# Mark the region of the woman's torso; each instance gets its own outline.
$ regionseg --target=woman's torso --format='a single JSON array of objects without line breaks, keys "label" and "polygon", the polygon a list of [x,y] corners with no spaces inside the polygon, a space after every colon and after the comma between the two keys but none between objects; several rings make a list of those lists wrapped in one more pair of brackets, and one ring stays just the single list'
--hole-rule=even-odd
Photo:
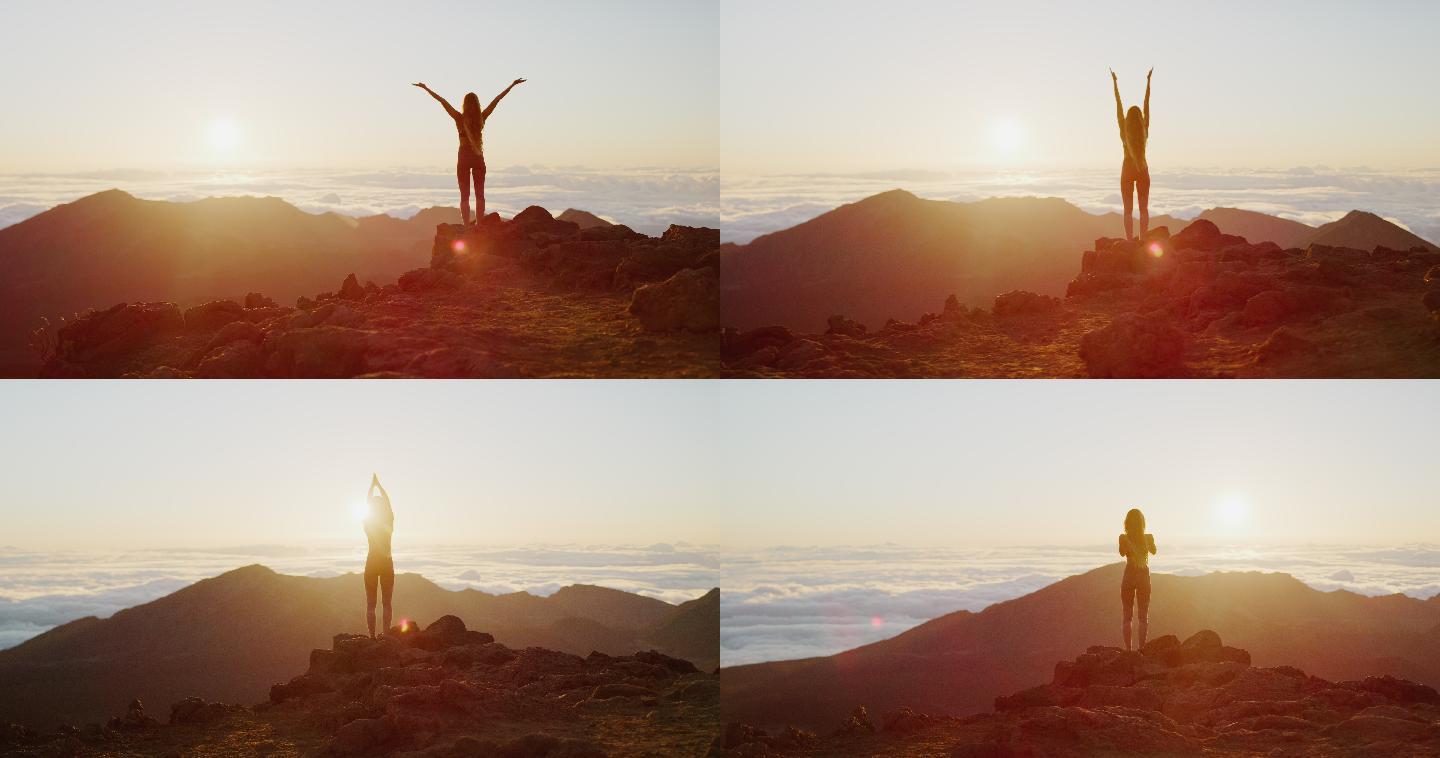
[{"label": "woman's torso", "polygon": [[[484,119],[480,118],[478,127],[467,129],[463,115],[455,120],[461,152],[469,148],[471,153],[476,156],[483,156],[483,137]],[[473,132],[473,145],[471,138]]]},{"label": "woman's torso", "polygon": [[1124,162],[1123,167],[1124,171],[1134,174],[1148,174],[1148,164],[1146,158],[1146,139],[1133,140],[1122,129],[1122,146],[1124,150]]},{"label": "woman's torso", "polygon": [[1151,554],[1150,547],[1153,543],[1153,537],[1148,534],[1144,535],[1139,544],[1128,534],[1120,534],[1120,542],[1125,548],[1124,553],[1126,560],[1126,571],[1148,571],[1148,560]]},{"label": "woman's torso", "polygon": [[393,523],[371,519],[367,519],[364,524],[364,530],[367,537],[369,555],[374,556],[391,556],[391,542],[393,531]]}]

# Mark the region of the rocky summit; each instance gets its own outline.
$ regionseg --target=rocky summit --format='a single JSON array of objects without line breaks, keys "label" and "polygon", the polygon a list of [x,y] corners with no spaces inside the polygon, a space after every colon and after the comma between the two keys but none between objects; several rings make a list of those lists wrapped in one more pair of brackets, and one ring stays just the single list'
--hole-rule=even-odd
[{"label": "rocky summit", "polygon": [[85,727],[65,726],[43,735],[14,724],[0,724],[0,753],[19,755],[286,755],[544,758],[601,758],[605,756],[701,755],[718,734],[719,684],[717,675],[700,671],[690,662],[651,651],[616,657],[595,652],[584,658],[537,647],[515,650],[493,641],[490,634],[467,629],[459,617],[444,616],[422,629],[407,621],[379,637],[337,634],[330,649],[313,650],[307,671],[271,688],[269,701],[249,706],[212,703],[191,697],[171,705],[164,725],[137,699],[110,721]]},{"label": "rocky summit", "polygon": [[553,218],[545,209],[532,206],[508,221],[493,212],[474,227],[438,224],[428,268],[410,270],[384,287],[349,274],[334,291],[299,297],[291,307],[259,293],[182,308],[174,302],[130,302],[88,312],[34,331],[31,347],[43,357],[42,377],[267,378],[419,377],[426,378],[511,377],[704,377],[718,374],[718,230],[672,226],[658,239],[639,234],[622,225],[582,225]]},{"label": "rocky summit", "polygon": [[1020,290],[997,295],[990,309],[966,307],[952,295],[939,310],[910,321],[890,319],[881,325],[859,323],[843,314],[833,314],[824,333],[800,334],[780,325],[722,332],[725,376],[744,377],[1440,377],[1440,253],[1429,247],[1356,249],[1315,243],[1287,250],[1272,242],[1253,244],[1201,218],[1173,236],[1162,226],[1140,240],[1101,238],[1081,254],[1079,270],[1062,299]]},{"label": "rocky summit", "polygon": [[993,711],[961,718],[931,715],[904,707],[874,717],[861,705],[831,733],[822,735],[795,729],[768,732],[742,723],[729,723],[711,751],[718,756],[931,756],[982,757],[1132,755],[1138,756],[1231,755],[1311,756],[1440,755],[1440,693],[1431,687],[1388,676],[1371,676],[1358,681],[1330,682],[1289,666],[1253,668],[1248,651],[1224,645],[1217,633],[1205,629],[1182,641],[1170,634],[1150,641],[1138,652],[1096,645],[1073,660],[1056,663],[1052,682],[995,699]]}]

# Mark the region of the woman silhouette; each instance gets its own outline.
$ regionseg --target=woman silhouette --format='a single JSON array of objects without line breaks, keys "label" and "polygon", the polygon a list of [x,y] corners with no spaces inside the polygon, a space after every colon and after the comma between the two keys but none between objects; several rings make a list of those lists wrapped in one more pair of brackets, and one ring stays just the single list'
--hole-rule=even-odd
[{"label": "woman silhouette", "polygon": [[442,97],[422,83],[413,84],[428,93],[440,103],[455,123],[460,143],[457,158],[457,178],[460,187],[462,223],[468,227],[471,223],[469,201],[470,185],[473,178],[476,198],[476,222],[485,217],[485,201],[484,188],[486,168],[483,152],[483,129],[486,121],[502,98],[515,86],[526,81],[520,77],[494,98],[484,110],[480,109],[478,97],[472,92],[465,94],[462,104],[462,111],[457,111]]},{"label": "woman silhouette", "polygon": [[1148,560],[1150,555],[1157,552],[1153,536],[1145,532],[1145,517],[1139,509],[1130,509],[1126,515],[1124,522],[1125,531],[1119,537],[1119,553],[1126,561],[1121,587],[1123,636],[1126,650],[1131,650],[1131,629],[1132,607],[1138,605],[1139,634],[1138,646],[1143,647],[1147,639],[1148,627],[1148,609],[1151,593],[1151,587]]},{"label": "woman silhouette", "polygon": [[390,629],[392,614],[392,603],[395,575],[391,548],[394,520],[393,512],[388,495],[376,476],[372,472],[372,482],[367,494],[369,508],[363,524],[368,544],[368,551],[364,573],[364,581],[367,603],[367,625],[370,636],[375,637],[377,585],[382,594],[384,631]]},{"label": "woman silhouette", "polygon": [[1143,114],[1140,108],[1132,106],[1125,112],[1118,87],[1118,79],[1114,71],[1110,69],[1117,111],[1117,120],[1125,155],[1121,175],[1121,192],[1124,208],[1124,223],[1127,240],[1134,239],[1132,214],[1133,196],[1138,189],[1140,225],[1142,238],[1149,230],[1148,200],[1150,179],[1146,157],[1146,146],[1150,121],[1150,80],[1153,68],[1147,74],[1147,80]]}]

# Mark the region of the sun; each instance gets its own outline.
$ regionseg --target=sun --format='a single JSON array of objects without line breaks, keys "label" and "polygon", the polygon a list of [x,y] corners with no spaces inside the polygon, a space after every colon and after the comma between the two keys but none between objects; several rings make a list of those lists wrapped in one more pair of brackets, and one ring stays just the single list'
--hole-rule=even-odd
[{"label": "sun", "polygon": [[353,518],[357,521],[364,521],[369,515],[369,505],[361,500],[351,505],[351,510]]},{"label": "sun", "polygon": [[238,148],[244,138],[240,128],[233,120],[226,118],[219,118],[211,122],[208,128],[208,141],[212,149],[218,152],[229,153]]},{"label": "sun", "polygon": [[991,124],[989,132],[989,139],[992,147],[999,153],[1003,155],[1009,155],[1014,153],[1022,147],[1024,140],[1024,129],[1022,124],[1014,118],[1005,117],[998,119]]},{"label": "sun", "polygon": [[1237,530],[1249,525],[1251,513],[1249,501],[1244,496],[1231,494],[1220,498],[1215,504],[1215,514],[1220,524],[1228,530]]}]

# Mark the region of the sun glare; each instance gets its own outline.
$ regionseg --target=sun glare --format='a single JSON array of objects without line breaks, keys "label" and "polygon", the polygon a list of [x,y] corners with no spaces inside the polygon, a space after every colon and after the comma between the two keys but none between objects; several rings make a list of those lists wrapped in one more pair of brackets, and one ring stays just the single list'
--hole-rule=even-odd
[{"label": "sun glare", "polygon": [[1250,505],[1244,497],[1237,495],[1228,495],[1218,500],[1215,506],[1216,516],[1222,526],[1230,530],[1242,528],[1248,524],[1250,517]]},{"label": "sun glare", "polygon": [[367,504],[362,501],[353,504],[351,510],[353,518],[358,521],[363,521],[369,516],[369,509]]},{"label": "sun glare", "polygon": [[1012,118],[1002,118],[992,124],[990,130],[990,141],[993,148],[999,153],[1008,155],[1014,153],[1022,146],[1024,138],[1024,131],[1022,125],[1016,120]]},{"label": "sun glare", "polygon": [[242,139],[242,135],[239,127],[233,120],[222,118],[214,121],[209,125],[208,138],[210,146],[215,150],[221,152],[230,152],[238,147]]}]

